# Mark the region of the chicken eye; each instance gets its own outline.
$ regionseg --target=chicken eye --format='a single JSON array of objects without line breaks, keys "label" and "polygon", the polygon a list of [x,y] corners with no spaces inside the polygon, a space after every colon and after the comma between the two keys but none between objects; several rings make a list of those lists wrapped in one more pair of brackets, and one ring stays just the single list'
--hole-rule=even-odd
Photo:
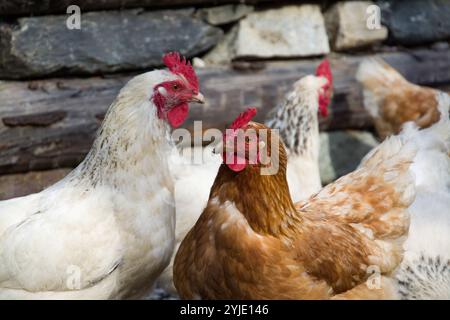
[{"label": "chicken eye", "polygon": [[179,85],[177,84],[173,84],[172,88],[175,90],[178,90],[179,89]]}]

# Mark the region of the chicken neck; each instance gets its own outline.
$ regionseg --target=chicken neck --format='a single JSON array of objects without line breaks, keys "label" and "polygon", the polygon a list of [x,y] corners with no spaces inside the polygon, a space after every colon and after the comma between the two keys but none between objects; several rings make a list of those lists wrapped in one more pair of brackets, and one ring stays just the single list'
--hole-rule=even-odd
[{"label": "chicken neck", "polygon": [[294,159],[297,161],[307,160],[317,162],[319,155],[319,141],[318,106],[318,93],[314,85],[311,89],[308,85],[299,85],[296,89],[289,94],[284,104],[281,105],[266,124],[273,129],[278,129],[281,137],[286,147],[289,157],[290,162]]},{"label": "chicken neck", "polygon": [[291,195],[293,200],[296,201],[303,199],[320,189],[321,185],[319,168],[318,164],[319,152],[319,127],[317,114],[318,110],[317,93],[312,90],[299,90],[299,92],[294,91],[287,97],[287,101],[280,107],[277,110],[275,114],[267,123],[269,127],[279,129],[279,133],[286,146],[289,157],[288,172],[289,184],[291,188]]},{"label": "chicken neck", "polygon": [[300,221],[300,218],[291,199],[287,182],[285,164],[280,164],[280,170],[274,175],[261,175],[259,166],[248,165],[244,170],[238,173],[232,171],[224,164],[222,164],[217,177],[212,188],[210,199],[218,199],[219,203],[224,203],[228,201],[234,204],[239,211],[244,215],[252,229],[259,233],[268,234],[276,236],[288,235],[290,227]]},{"label": "chicken neck", "polygon": [[121,100],[114,102],[107,114],[90,151],[84,160],[71,174],[71,179],[86,183],[91,186],[106,185],[115,188],[120,188],[125,185],[132,185],[135,177],[143,177],[154,175],[159,177],[159,183],[162,180],[171,181],[167,161],[167,159],[174,146],[170,137],[169,126],[163,121],[156,117],[156,108],[145,113],[140,112],[138,107],[134,113],[124,113],[121,107]]}]

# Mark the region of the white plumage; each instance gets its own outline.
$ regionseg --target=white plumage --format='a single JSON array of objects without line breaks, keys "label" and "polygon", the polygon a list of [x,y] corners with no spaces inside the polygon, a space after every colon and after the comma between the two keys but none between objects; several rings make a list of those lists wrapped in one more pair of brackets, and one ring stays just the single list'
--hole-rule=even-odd
[{"label": "white plumage", "polygon": [[287,148],[288,154],[287,179],[292,200],[296,202],[304,199],[317,192],[322,188],[319,169],[319,123],[318,119],[319,101],[319,94],[321,89],[327,82],[327,78],[308,75],[294,83],[293,89],[286,97],[282,105],[276,109],[267,122],[267,126],[280,130],[280,135]]},{"label": "white plumage", "polygon": [[[418,151],[414,158],[411,169],[415,177],[416,198],[409,209],[411,220],[408,238],[405,243],[405,253],[404,258],[396,273],[397,287],[400,297],[404,299],[450,299],[450,146],[450,126],[449,113],[450,97],[444,93],[438,93],[438,108],[441,114],[440,121],[428,128],[420,130],[413,122],[405,123],[399,136],[403,139],[414,141],[418,147]],[[370,153],[366,157],[370,157]]]},{"label": "white plumage", "polygon": [[410,208],[411,222],[409,236],[405,244],[405,257],[397,273],[400,294],[406,299],[450,299],[450,152],[450,127],[449,112],[450,98],[445,94],[439,94],[439,109],[441,113],[441,120],[432,127],[418,131],[413,123],[407,123],[402,134],[419,142],[419,150],[411,167],[416,177],[416,185],[417,195],[413,204]]},{"label": "white plumage", "polygon": [[152,88],[159,83],[176,79],[176,75],[166,71],[157,70],[135,77],[122,89],[110,108],[92,148],[84,161],[65,178],[42,192],[24,197],[0,202],[0,298],[41,299],[97,299],[138,297],[147,292],[159,274],[168,265],[173,250],[175,215],[172,180],[167,160],[173,149],[168,126],[165,121],[157,118],[156,109],[152,101]]},{"label": "white plumage", "polygon": [[[176,296],[177,292],[173,284],[173,265],[175,254],[184,238],[195,223],[206,205],[208,200],[211,187],[215,179],[219,167],[222,162],[221,155],[213,153],[213,146],[204,147],[183,148],[181,155],[178,151],[173,153],[170,159],[171,170],[175,179],[175,198],[176,212],[175,247],[173,256],[169,265],[162,273],[157,282],[157,286],[172,296]],[[198,155],[202,155],[201,163],[193,163],[194,152]]]}]

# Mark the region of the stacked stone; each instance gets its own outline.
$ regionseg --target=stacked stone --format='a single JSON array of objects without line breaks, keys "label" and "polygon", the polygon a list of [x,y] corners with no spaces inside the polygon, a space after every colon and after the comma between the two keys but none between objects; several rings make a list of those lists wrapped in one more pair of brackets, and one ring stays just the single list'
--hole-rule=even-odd
[{"label": "stacked stone", "polygon": [[[330,118],[322,122],[321,151],[321,169],[325,184],[353,169],[367,150],[377,143],[370,130],[370,119],[362,110],[360,92],[352,76],[362,55],[382,55],[413,82],[431,85],[450,83],[450,2],[442,0],[422,0],[327,1],[327,6],[318,6],[317,1],[233,0],[70,0],[28,1],[13,0],[0,5],[0,200],[37,191],[58,179],[79,161],[87,151],[106,108],[122,85],[134,74],[160,66],[163,53],[175,50],[195,60],[203,87],[214,105],[193,111],[193,116],[215,126],[223,126],[242,104],[262,104],[262,116],[279,103],[292,82],[313,70],[320,58],[329,55],[336,73],[335,97]],[[81,10],[80,29],[67,26],[74,12],[65,12],[71,4],[77,4]]]},{"label": "stacked stone", "polygon": [[[425,2],[419,0],[405,1],[380,0],[376,2],[366,1],[337,1],[326,9],[316,4],[282,2],[275,6],[276,1],[243,1],[250,4],[236,3],[242,1],[192,0],[160,1],[151,0],[103,1],[85,0],[77,1],[81,9],[80,29],[69,29],[66,24],[70,14],[63,14],[71,1],[41,1],[29,0],[25,4],[20,1],[10,1],[0,7],[0,15],[10,15],[0,25],[0,79],[17,79],[45,77],[51,75],[82,75],[112,73],[135,70],[143,70],[160,65],[161,55],[170,50],[177,50],[190,57],[201,57],[205,66],[227,64],[234,60],[260,59],[301,58],[325,55],[332,51],[345,52],[369,49],[382,43],[394,45],[421,45],[450,39],[450,5],[448,1],[434,0]],[[208,8],[210,3],[231,3]],[[158,10],[158,6],[173,6],[173,9]],[[21,17],[31,14],[39,14],[43,16]],[[116,10],[120,8],[133,8],[139,6],[143,8]],[[49,13],[59,13],[59,15],[44,15]],[[110,11],[88,12],[105,9]]]}]

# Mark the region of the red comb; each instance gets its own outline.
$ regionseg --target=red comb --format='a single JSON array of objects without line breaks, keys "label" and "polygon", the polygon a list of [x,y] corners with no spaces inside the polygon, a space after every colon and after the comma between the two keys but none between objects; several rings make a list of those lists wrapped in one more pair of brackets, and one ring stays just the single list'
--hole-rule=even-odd
[{"label": "red comb", "polygon": [[237,117],[230,126],[230,129],[236,130],[245,127],[252,119],[256,114],[257,111],[256,108],[248,108],[247,110],[239,114]]},{"label": "red comb", "polygon": [[332,74],[330,66],[328,59],[325,59],[320,63],[316,69],[316,76],[323,76],[327,78],[330,83],[332,83]]},{"label": "red comb", "polygon": [[180,57],[180,54],[177,52],[173,52],[163,55],[163,61],[167,68],[173,73],[182,75],[198,92],[198,79],[196,74],[192,66],[189,61],[187,61],[184,57]]}]

